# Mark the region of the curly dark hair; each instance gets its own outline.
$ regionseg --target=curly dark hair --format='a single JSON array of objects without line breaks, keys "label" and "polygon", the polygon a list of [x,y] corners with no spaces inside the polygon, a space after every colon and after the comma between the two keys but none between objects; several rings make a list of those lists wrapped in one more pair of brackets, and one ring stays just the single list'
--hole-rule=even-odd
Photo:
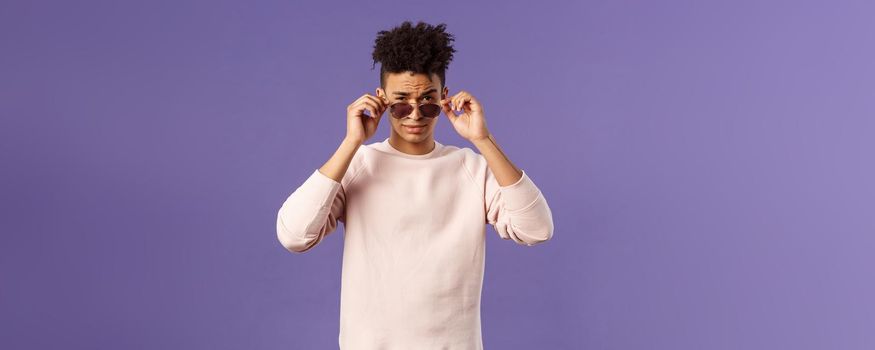
[{"label": "curly dark hair", "polygon": [[398,73],[409,71],[416,73],[423,73],[429,76],[433,73],[439,76],[442,88],[445,84],[445,72],[456,50],[452,47],[453,35],[445,32],[446,24],[442,23],[435,26],[421,21],[414,26],[410,21],[406,21],[391,30],[378,31],[372,55],[374,61],[371,69],[373,69],[377,62],[381,62],[380,79],[381,88],[385,88],[385,78],[388,73]]}]

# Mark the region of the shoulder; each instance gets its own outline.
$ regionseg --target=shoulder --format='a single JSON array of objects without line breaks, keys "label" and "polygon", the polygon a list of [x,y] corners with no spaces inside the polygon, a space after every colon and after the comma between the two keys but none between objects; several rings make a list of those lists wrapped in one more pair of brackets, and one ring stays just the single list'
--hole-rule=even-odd
[{"label": "shoulder", "polygon": [[464,166],[470,171],[474,172],[478,172],[487,166],[486,158],[469,147],[458,147],[452,146],[457,149],[454,151],[459,154]]},{"label": "shoulder", "polygon": [[489,170],[488,164],[484,156],[480,154],[468,147],[459,147],[451,146],[455,149],[451,151],[454,152],[460,160],[462,167],[470,180],[479,186],[482,186],[488,178]]},{"label": "shoulder", "polygon": [[354,154],[347,169],[346,174],[342,180],[343,187],[348,187],[368,166],[368,159],[372,158],[369,154],[372,150],[366,145],[360,145]]}]

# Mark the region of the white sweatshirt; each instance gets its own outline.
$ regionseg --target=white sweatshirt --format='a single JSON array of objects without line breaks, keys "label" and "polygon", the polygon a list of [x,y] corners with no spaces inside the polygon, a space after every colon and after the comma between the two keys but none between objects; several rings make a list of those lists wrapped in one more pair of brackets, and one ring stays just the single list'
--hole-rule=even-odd
[{"label": "white sweatshirt", "polygon": [[291,252],[306,252],[336,229],[338,220],[344,224],[339,343],[342,350],[397,349],[482,349],[480,314],[480,301],[484,269],[486,223],[492,224],[500,237],[527,246],[551,239],[553,231],[552,214],[544,196],[525,171],[519,181],[506,187],[499,186],[484,157],[470,149],[435,142],[435,150],[423,155],[409,155],[393,148],[387,140],[359,146],[342,180],[338,182],[322,174],[318,169],[285,200],[278,212],[277,235],[282,245]]}]

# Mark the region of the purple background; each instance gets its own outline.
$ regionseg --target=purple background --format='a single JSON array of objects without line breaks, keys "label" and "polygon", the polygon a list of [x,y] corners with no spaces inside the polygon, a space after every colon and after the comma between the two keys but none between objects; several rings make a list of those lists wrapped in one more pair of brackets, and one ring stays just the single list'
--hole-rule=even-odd
[{"label": "purple background", "polygon": [[[459,50],[447,74],[450,93],[467,90],[484,102],[488,126],[514,163],[529,172],[549,201],[555,218],[555,237],[543,245],[528,248],[502,239],[489,227],[482,315],[486,349],[870,349],[875,346],[875,82],[875,27],[871,2],[600,1],[521,4],[454,2],[382,2],[294,4],[274,2],[4,2],[0,7],[0,126],[2,221],[0,247],[0,349],[336,349],[343,227],[305,255],[287,253],[276,239],[275,215],[284,198],[330,157],[345,134],[345,107],[377,86],[379,65],[371,70],[371,50],[376,33],[408,19],[447,24]],[[443,119],[435,136],[442,143],[470,147]],[[370,143],[389,136],[385,122]]]}]

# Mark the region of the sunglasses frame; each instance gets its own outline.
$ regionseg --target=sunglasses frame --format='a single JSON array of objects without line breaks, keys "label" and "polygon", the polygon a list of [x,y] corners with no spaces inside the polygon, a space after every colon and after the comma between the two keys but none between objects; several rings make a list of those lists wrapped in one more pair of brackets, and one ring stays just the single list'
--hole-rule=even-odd
[{"label": "sunglasses frame", "polygon": [[[426,103],[418,103],[414,108],[419,110],[421,116],[426,119],[436,118],[441,114],[442,108],[440,104],[433,102],[428,102]],[[395,106],[400,104],[413,105],[413,103],[403,102],[396,102],[391,104],[387,108],[387,112],[388,110],[390,116],[397,119],[402,119],[408,116],[413,113],[413,108],[409,112],[403,116],[398,117],[393,113]],[[437,106],[437,112],[433,117],[426,116],[422,108],[422,107],[426,105],[433,105]]]}]

